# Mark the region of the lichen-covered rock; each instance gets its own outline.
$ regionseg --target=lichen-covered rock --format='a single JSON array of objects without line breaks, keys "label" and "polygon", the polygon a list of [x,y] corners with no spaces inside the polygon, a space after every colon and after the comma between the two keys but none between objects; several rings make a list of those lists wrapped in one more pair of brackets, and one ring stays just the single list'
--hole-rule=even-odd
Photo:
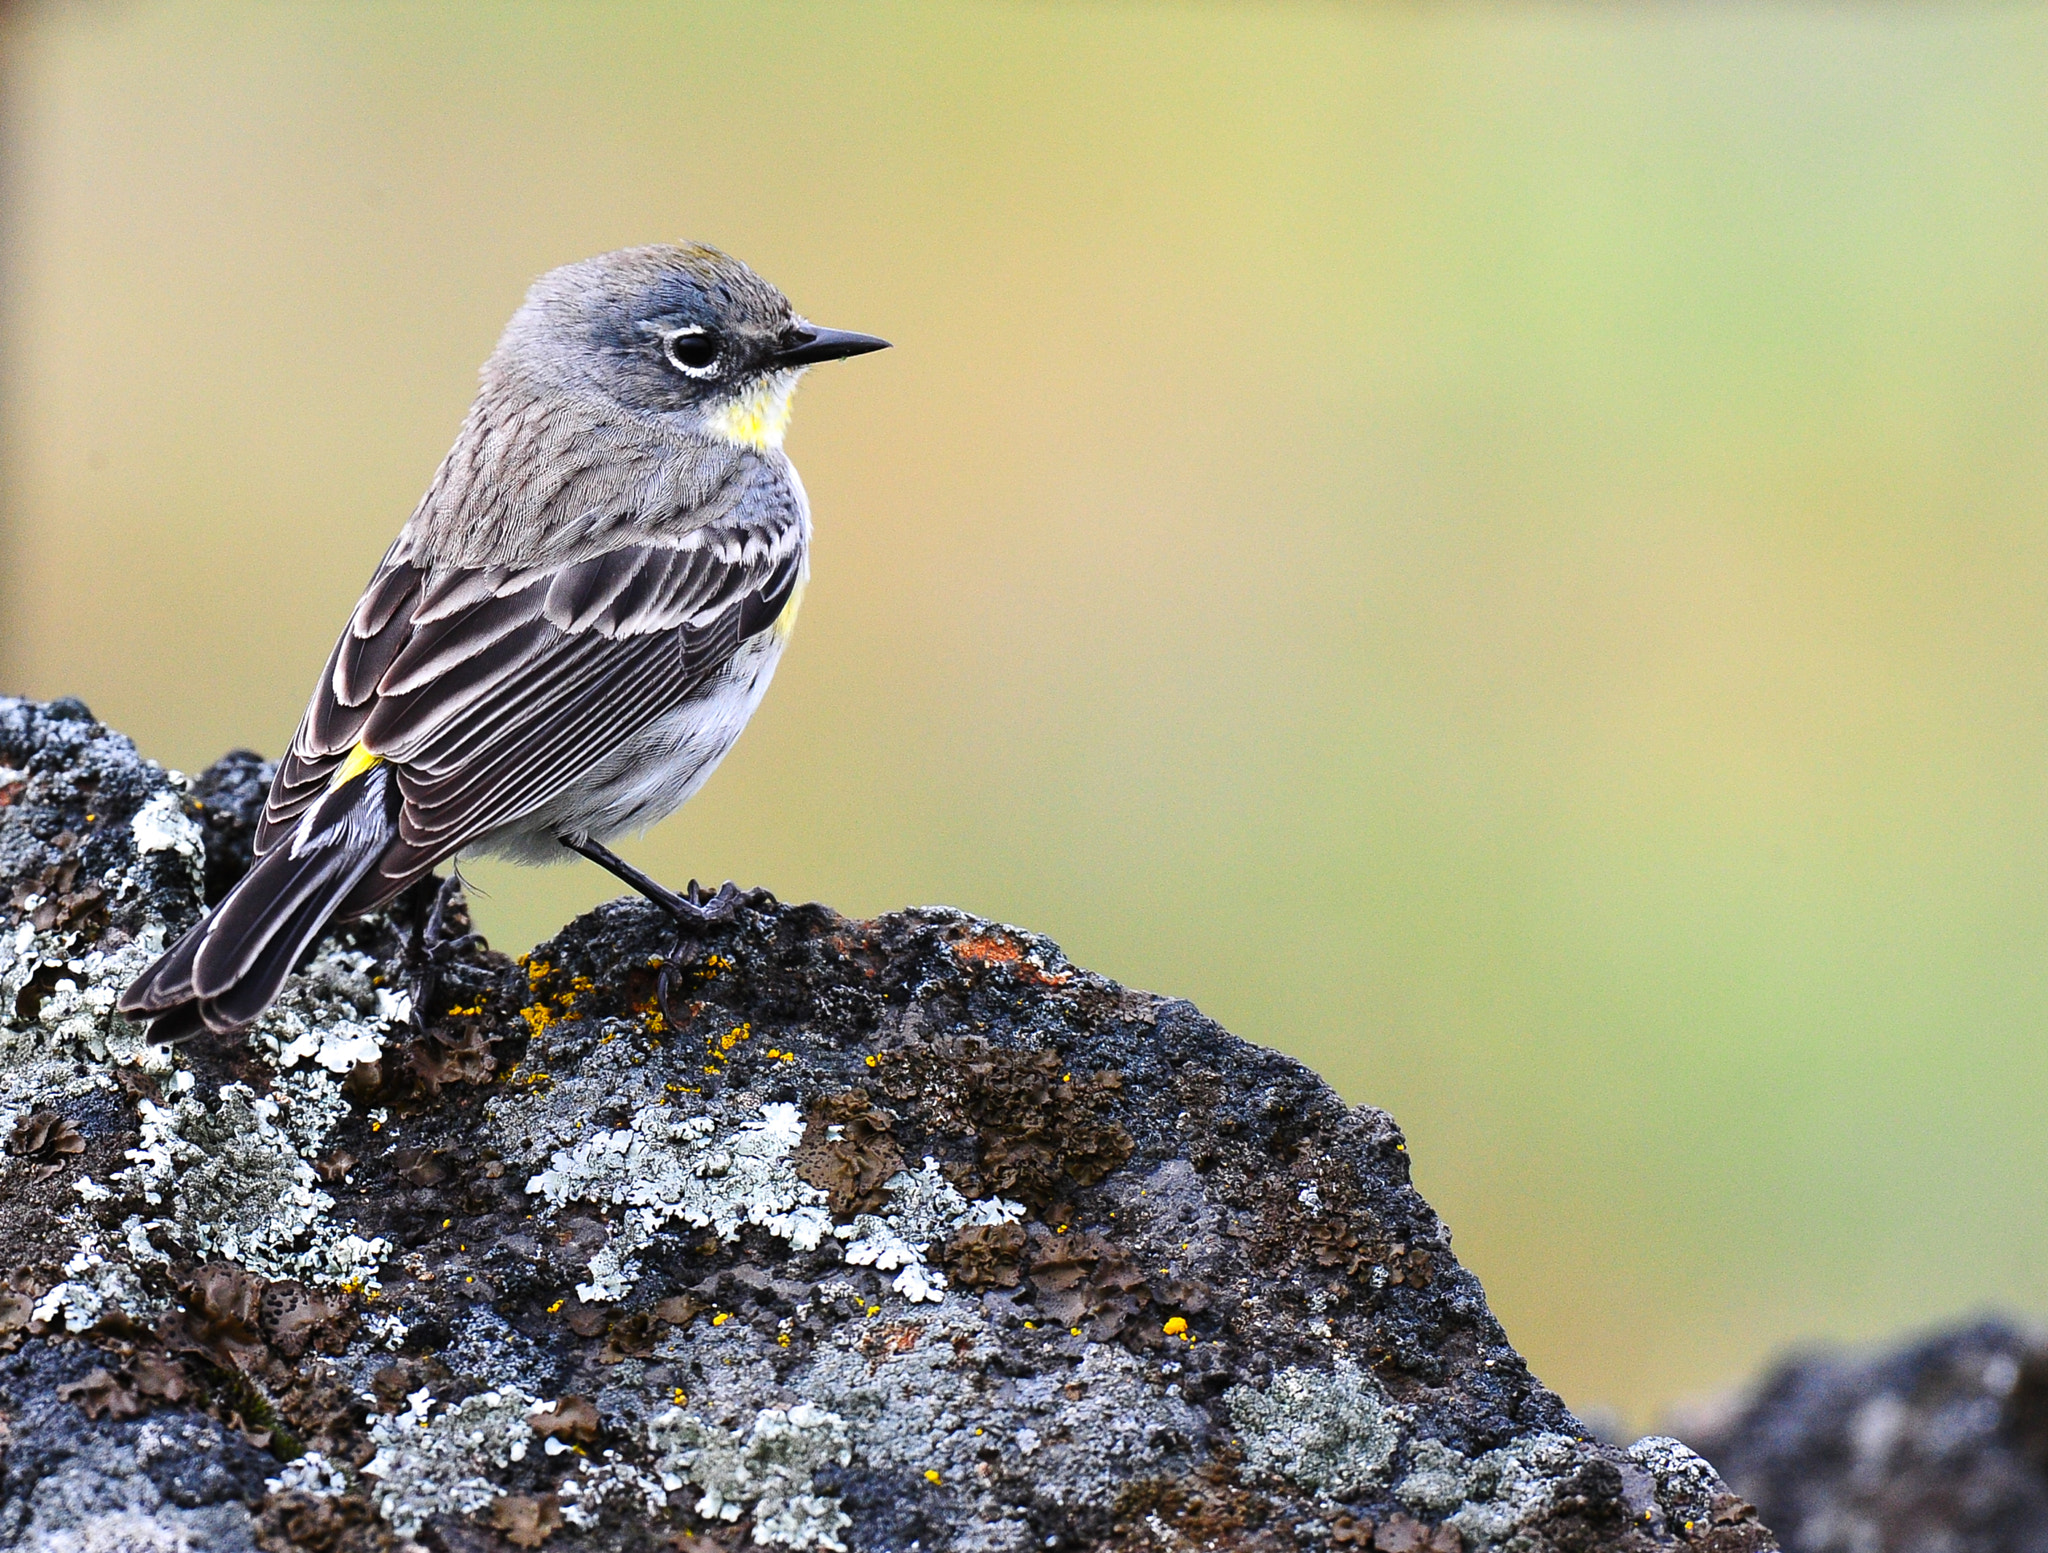
[{"label": "lichen-covered rock", "polygon": [[1679,1549],[1737,1553],[1776,1546],[1704,1462],[1673,1440],[1603,1447],[1526,1371],[1409,1179],[1404,1140],[1384,1112],[1346,1106],[1301,1065],[1238,1041],[1185,1003],[1126,990],[1070,965],[1047,940],[948,910],[851,922],[820,907],[765,907],[681,945],[649,906],[614,901],[515,963],[476,945],[429,965],[418,941],[429,897],[329,936],[246,1040],[153,1049],[110,1011],[122,982],[242,867],[265,768],[241,754],[192,783],[149,765],[76,705],[0,701],[0,1131],[0,1349],[0,1544],[58,1548],[1046,1549],[1071,1548]]},{"label": "lichen-covered rock", "polygon": [[2003,1321],[1982,1321],[1880,1353],[1824,1352],[1795,1357],[1773,1368],[1739,1403],[1692,1431],[1695,1443],[1712,1450],[1742,1494],[1756,1501],[1796,1553],[1900,1553],[1929,1548],[1951,1553],[2048,1553],[2048,1342]]}]

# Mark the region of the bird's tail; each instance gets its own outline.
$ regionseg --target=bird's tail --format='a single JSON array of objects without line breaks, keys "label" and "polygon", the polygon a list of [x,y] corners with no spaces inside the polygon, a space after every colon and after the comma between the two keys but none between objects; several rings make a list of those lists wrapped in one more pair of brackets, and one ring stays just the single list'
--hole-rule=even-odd
[{"label": "bird's tail", "polygon": [[206,1030],[228,1034],[253,1022],[275,998],[291,970],[384,855],[397,834],[398,791],[387,767],[378,764],[321,797],[301,822],[260,858],[230,892],[129,986],[116,1006],[129,1019],[151,1021],[152,1041],[178,1041]]}]

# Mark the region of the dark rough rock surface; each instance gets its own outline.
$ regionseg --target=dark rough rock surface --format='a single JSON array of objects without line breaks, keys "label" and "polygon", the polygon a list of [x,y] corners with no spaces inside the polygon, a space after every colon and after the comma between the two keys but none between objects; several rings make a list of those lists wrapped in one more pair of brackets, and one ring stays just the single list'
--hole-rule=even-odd
[{"label": "dark rough rock surface", "polygon": [[1793,1358],[1773,1369],[1740,1405],[1712,1425],[1688,1431],[1694,1445],[1712,1456],[1738,1491],[1755,1502],[1792,1553],[2048,1553],[2048,1350],[2039,1337],[2001,1322],[1987,1321],[1930,1337],[1883,1355],[1829,1353]]},{"label": "dark rough rock surface", "polygon": [[110,1012],[118,988],[242,866],[266,769],[239,753],[190,784],[146,763],[79,705],[0,701],[0,1417],[0,1545],[44,1549],[724,1548],[979,1549],[1768,1550],[1776,1542],[1703,1461],[1673,1440],[1601,1445],[1527,1372],[1418,1193],[1393,1119],[1344,1104],[1302,1065],[1239,1041],[1185,1003],[1127,990],[1073,966],[1044,938],[943,909],[851,922],[819,906],[765,907],[681,947],[642,903],[612,902],[517,962],[472,945],[439,969],[417,1020],[408,999],[426,901],[331,936],[246,1041],[155,1049]]}]

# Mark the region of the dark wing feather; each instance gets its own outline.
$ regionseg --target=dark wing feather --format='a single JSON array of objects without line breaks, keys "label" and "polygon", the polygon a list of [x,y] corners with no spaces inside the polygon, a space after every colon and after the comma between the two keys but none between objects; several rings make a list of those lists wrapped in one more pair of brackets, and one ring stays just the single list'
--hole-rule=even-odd
[{"label": "dark wing feather", "polygon": [[800,509],[784,499],[734,505],[720,522],[674,541],[633,544],[551,568],[424,570],[394,548],[358,605],[276,778],[258,838],[258,852],[269,850],[325,788],[359,741],[389,764],[402,797],[395,842],[340,908],[342,916],[379,905],[454,852],[548,804],[589,776],[718,670],[747,638],[774,624],[802,576],[804,525]]}]

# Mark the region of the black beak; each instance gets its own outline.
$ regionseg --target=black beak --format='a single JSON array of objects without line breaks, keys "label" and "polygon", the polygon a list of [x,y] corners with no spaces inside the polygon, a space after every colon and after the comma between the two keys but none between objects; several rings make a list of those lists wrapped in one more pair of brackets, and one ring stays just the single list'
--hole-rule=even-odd
[{"label": "black beak", "polygon": [[890,342],[873,336],[803,324],[785,333],[772,359],[777,367],[796,367],[845,358],[889,348]]}]

